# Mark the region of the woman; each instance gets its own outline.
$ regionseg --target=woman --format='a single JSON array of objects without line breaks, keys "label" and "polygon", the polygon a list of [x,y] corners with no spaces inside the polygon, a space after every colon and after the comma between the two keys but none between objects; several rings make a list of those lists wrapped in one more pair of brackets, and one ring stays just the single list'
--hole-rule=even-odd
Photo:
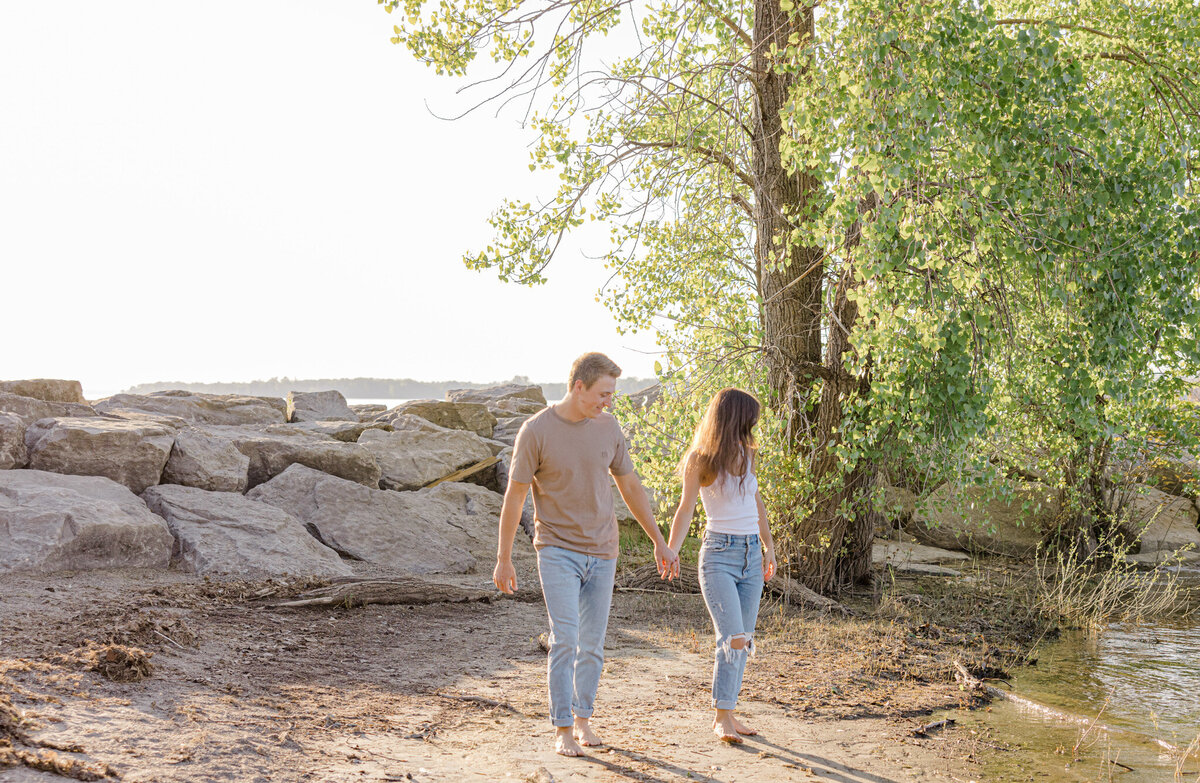
[{"label": "woman", "polygon": [[753,653],[753,634],[764,583],[774,575],[776,568],[774,545],[754,471],[755,444],[752,431],[759,417],[760,405],[752,395],[735,388],[725,388],[714,397],[696,431],[691,446],[678,466],[683,482],[682,500],[673,520],[668,546],[677,554],[689,529],[698,494],[703,502],[707,520],[699,561],[700,586],[713,622],[717,638],[712,693],[716,713],[713,729],[719,739],[732,743],[742,743],[741,736],[758,733],[735,720],[734,713],[748,655]]}]

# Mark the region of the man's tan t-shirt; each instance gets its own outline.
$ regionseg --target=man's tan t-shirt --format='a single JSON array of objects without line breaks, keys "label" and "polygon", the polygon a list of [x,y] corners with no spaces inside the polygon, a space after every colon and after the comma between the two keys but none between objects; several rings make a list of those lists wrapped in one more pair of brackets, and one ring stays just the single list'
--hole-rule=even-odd
[{"label": "man's tan t-shirt", "polygon": [[615,417],[606,412],[594,418],[570,423],[549,406],[528,419],[519,431],[510,470],[511,481],[532,484],[535,513],[535,549],[553,546],[605,559],[615,558],[618,553],[618,534],[609,475],[625,475],[633,470],[625,438]]}]

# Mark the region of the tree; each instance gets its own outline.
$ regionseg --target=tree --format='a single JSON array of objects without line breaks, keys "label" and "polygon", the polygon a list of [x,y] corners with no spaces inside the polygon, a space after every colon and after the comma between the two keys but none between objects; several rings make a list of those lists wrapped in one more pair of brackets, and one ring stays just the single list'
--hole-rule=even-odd
[{"label": "tree", "polygon": [[879,466],[947,463],[946,455],[975,455],[999,419],[1061,445],[1056,463],[1087,467],[1068,484],[1096,478],[1096,453],[1147,399],[1167,400],[1197,364],[1197,238],[1194,134],[1200,97],[1200,13],[1192,2],[1021,2],[985,4],[963,0],[834,0],[810,7],[793,0],[560,0],[536,3],[508,0],[379,0],[400,15],[393,39],[446,75],[473,75],[482,102],[521,103],[537,136],[531,167],[559,173],[558,191],[542,203],[506,201],[493,216],[495,243],[465,260],[517,283],[539,284],[566,235],[594,220],[608,229],[610,244],[598,256],[614,272],[606,302],[628,329],[656,328],[664,348],[665,414],[651,421],[667,437],[645,451],[663,478],[697,409],[694,397],[728,381],[759,389],[770,406],[764,464],[774,520],[792,555],[792,570],[814,589],[832,593],[867,573],[874,520],[872,490]]}]

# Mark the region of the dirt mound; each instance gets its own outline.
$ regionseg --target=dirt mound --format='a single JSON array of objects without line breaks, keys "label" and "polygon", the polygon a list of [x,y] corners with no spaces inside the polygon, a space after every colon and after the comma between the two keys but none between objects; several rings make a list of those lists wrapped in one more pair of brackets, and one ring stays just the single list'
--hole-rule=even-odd
[{"label": "dirt mound", "polygon": [[83,646],[69,653],[52,656],[52,660],[63,665],[78,665],[90,671],[95,671],[110,680],[118,682],[130,682],[143,680],[151,676],[154,668],[150,661],[153,653],[148,653],[140,648],[110,643],[104,645],[87,639]]}]

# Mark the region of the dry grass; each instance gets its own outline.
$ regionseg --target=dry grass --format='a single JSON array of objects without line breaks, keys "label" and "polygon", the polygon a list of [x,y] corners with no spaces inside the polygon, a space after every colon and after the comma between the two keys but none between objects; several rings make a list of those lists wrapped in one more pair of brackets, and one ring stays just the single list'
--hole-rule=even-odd
[{"label": "dry grass", "polygon": [[[1053,628],[1038,614],[1029,609],[1035,585],[1001,564],[980,565],[969,579],[949,582],[939,576],[889,580],[876,589],[845,597],[852,616],[842,617],[788,606],[774,599],[762,602],[756,636],[758,653],[747,670],[742,694],[749,699],[773,703],[807,718],[838,719],[853,717],[913,717],[973,703],[974,697],[962,691],[954,679],[953,660],[960,659],[979,677],[1002,677],[1026,660],[1027,652]],[[691,652],[706,654],[714,642],[711,624],[701,597],[649,593],[628,595],[627,620],[652,617],[651,628]]]}]

